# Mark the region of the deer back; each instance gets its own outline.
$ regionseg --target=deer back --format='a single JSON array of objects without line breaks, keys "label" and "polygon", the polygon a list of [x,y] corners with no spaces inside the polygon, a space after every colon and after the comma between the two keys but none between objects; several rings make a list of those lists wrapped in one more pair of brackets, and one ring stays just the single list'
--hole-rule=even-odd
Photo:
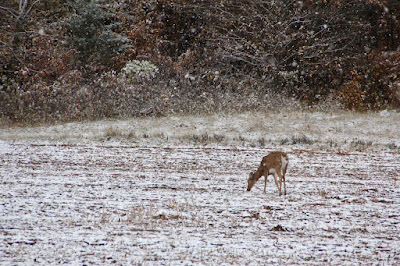
[{"label": "deer back", "polygon": [[280,152],[271,152],[271,153],[264,157],[263,158],[261,164],[261,166],[265,167],[269,171],[270,169],[274,169],[277,171],[286,171],[286,170],[288,163],[288,157],[286,153]]}]

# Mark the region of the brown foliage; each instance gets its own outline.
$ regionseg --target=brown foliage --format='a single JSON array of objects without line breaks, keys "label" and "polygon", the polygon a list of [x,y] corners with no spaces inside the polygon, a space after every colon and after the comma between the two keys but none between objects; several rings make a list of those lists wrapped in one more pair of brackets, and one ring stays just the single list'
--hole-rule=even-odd
[{"label": "brown foliage", "polygon": [[[96,54],[91,56],[105,60],[89,61],[80,60],[80,52],[75,46],[66,25],[70,22],[71,9],[60,0],[40,1],[22,23],[5,10],[18,10],[17,6],[10,4],[1,4],[0,28],[0,116],[5,119],[27,121],[64,120],[124,116],[161,115],[171,112],[210,112],[224,110],[240,111],[286,105],[294,99],[303,105],[324,105],[327,99],[340,102],[345,108],[357,110],[380,109],[389,106],[400,106],[400,5],[398,1],[388,0],[379,1],[375,0],[346,1],[338,0],[274,1],[237,1],[231,0],[201,1],[197,0],[121,1],[104,4],[102,9],[110,13],[108,26],[114,21],[123,23],[115,32],[130,39],[132,48],[120,54]],[[118,80],[118,73],[132,59],[150,61],[160,69],[159,74],[155,78],[132,84],[126,84]],[[270,100],[283,98],[290,100],[276,102]]]}]

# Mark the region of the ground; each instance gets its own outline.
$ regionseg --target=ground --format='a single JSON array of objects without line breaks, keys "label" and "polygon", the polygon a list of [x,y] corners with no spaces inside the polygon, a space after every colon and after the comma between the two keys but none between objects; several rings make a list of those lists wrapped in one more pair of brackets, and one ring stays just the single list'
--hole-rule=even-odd
[{"label": "ground", "polygon": [[[0,214],[0,264],[97,264],[114,263],[122,265],[135,264],[153,265],[176,264],[327,264],[340,265],[369,264],[400,265],[400,193],[399,114],[394,111],[360,115],[311,113],[290,113],[239,115],[134,119],[122,121],[101,121],[89,123],[74,123],[51,126],[0,128]],[[263,181],[259,181],[250,193],[246,191],[248,172],[256,169],[263,156],[273,150],[284,150],[290,155],[287,176],[287,195],[279,196],[271,176],[267,185],[267,193],[263,195]]]}]

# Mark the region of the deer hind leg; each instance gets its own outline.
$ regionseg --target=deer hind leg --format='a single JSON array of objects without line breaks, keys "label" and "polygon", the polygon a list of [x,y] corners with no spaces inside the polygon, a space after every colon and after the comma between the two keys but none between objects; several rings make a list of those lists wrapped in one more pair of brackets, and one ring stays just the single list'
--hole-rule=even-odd
[{"label": "deer hind leg", "polygon": [[282,176],[282,177],[284,185],[284,195],[286,195],[286,188],[285,175]]},{"label": "deer hind leg", "polygon": [[279,186],[278,191],[279,189],[279,195],[282,195],[282,182],[283,180],[284,190],[284,195],[286,195],[286,189],[285,174],[280,172],[279,170],[276,174],[278,175],[279,179]]},{"label": "deer hind leg", "polygon": [[283,174],[278,171],[277,171],[274,176],[277,175],[278,175],[279,179],[279,187],[277,182],[276,181],[279,192],[279,195],[282,195],[282,180],[284,184],[284,193],[286,196],[286,188],[285,177]]},{"label": "deer hind leg", "polygon": [[282,190],[282,177],[281,174],[280,176],[278,172],[279,182],[279,186],[278,191],[279,189],[279,195],[282,195],[281,188]]},{"label": "deer hind leg", "polygon": [[284,193],[286,196],[286,179],[285,179],[288,163],[288,158],[286,157],[282,157],[282,169],[281,167],[283,181],[284,183]]},{"label": "deer hind leg", "polygon": [[278,189],[280,196],[281,194],[281,187],[278,182],[277,179],[277,171],[276,173],[275,169],[271,169],[270,172],[270,174],[272,174],[274,178],[275,183]]}]

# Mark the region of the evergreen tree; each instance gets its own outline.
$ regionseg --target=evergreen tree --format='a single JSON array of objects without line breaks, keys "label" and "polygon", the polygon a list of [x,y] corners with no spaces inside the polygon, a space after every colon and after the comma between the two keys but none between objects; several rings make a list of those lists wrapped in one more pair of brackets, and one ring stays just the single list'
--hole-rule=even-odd
[{"label": "evergreen tree", "polygon": [[128,38],[127,38],[112,31],[121,26],[121,23],[112,22],[112,14],[108,13],[98,4],[94,1],[90,0],[91,1],[78,1],[70,2],[70,5],[74,11],[70,18],[68,28],[70,31],[72,43],[80,53],[80,58],[83,60],[92,60],[100,63],[105,62],[112,56],[123,52],[130,47]]}]

